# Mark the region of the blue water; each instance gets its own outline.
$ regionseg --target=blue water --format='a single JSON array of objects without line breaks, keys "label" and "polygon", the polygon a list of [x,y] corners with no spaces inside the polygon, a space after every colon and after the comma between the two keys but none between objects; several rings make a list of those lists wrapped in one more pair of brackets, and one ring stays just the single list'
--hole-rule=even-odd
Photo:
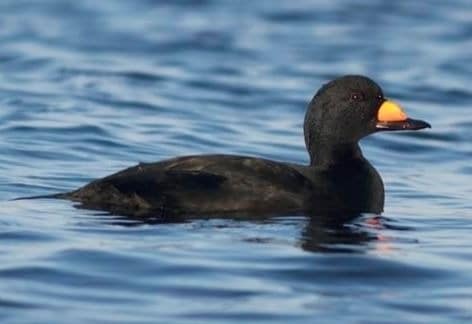
[{"label": "blue water", "polygon": [[[4,0],[0,2],[0,310],[1,323],[263,323],[327,322],[344,323],[447,323],[472,321],[472,87],[472,8],[469,0],[447,1],[314,1],[120,0],[44,1]],[[364,154],[380,172],[386,185],[385,213],[338,221],[289,215],[263,219],[204,218],[164,224],[140,222],[100,212],[75,208],[71,202],[59,200],[8,201],[15,197],[71,190],[140,161],[149,162],[179,155],[210,153],[246,154],[299,163],[307,163],[301,125],[307,102],[322,83],[345,73],[364,73],[381,84],[387,96],[401,102],[410,116],[430,121],[434,128],[422,132],[377,134],[362,141]]]}]

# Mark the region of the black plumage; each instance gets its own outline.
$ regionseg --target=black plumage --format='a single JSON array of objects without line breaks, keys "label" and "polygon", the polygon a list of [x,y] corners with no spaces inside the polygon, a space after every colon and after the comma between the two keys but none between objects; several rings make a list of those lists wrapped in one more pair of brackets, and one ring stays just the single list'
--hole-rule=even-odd
[{"label": "black plumage", "polygon": [[128,215],[151,216],[238,213],[258,213],[273,214],[311,212],[315,211],[382,212],[384,204],[384,188],[381,177],[363,156],[358,143],[361,138],[380,130],[399,129],[418,129],[430,126],[426,122],[411,120],[384,124],[379,128],[378,111],[385,99],[381,88],[371,79],[361,76],[345,76],[325,84],[315,95],[308,106],[304,124],[305,143],[310,157],[310,165],[302,165],[272,161],[260,158],[224,155],[207,155],[182,157],[153,163],[144,163],[92,182],[77,190],[55,196],[80,202],[83,207],[101,209]]}]

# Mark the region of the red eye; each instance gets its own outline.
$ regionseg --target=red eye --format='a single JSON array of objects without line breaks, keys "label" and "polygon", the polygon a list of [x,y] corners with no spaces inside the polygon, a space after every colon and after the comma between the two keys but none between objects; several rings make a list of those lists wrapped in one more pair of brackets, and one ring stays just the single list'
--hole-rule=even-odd
[{"label": "red eye", "polygon": [[363,93],[361,92],[354,92],[356,93],[352,93],[350,97],[352,101],[363,101],[364,99],[365,98]]}]

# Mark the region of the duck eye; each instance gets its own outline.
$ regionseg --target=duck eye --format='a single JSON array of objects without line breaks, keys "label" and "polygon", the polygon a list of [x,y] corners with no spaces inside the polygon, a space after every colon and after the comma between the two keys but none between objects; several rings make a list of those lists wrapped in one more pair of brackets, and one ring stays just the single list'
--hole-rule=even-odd
[{"label": "duck eye", "polygon": [[378,96],[377,94],[377,99],[382,100],[383,100],[383,96],[379,94]]},{"label": "duck eye", "polygon": [[360,101],[364,100],[364,96],[363,93],[359,92],[354,92],[356,93],[352,93],[350,97],[352,101]]}]

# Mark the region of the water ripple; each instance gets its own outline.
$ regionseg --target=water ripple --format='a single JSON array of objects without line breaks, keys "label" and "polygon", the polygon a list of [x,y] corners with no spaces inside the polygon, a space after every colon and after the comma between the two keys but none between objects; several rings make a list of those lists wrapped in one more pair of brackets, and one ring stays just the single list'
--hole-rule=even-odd
[{"label": "water ripple", "polygon": [[[416,2],[351,0],[282,2],[262,1],[165,0],[113,1],[7,0],[0,3],[0,148],[0,196],[0,281],[4,295],[0,300],[0,321],[13,323],[42,322],[94,323],[217,322],[306,322],[321,321],[356,322],[470,322],[472,297],[470,253],[472,127],[470,77],[470,40],[472,32],[468,0]],[[364,73],[381,83],[388,97],[401,102],[410,117],[428,120],[434,128],[424,132],[373,135],[361,142],[366,157],[380,170],[387,189],[384,215],[288,215],[276,218],[140,219],[75,208],[72,202],[52,200],[8,201],[16,197],[72,190],[88,182],[144,160],[148,162],[179,155],[199,153],[237,153],[306,164],[302,125],[305,109],[315,90],[328,80],[345,73]]]}]

